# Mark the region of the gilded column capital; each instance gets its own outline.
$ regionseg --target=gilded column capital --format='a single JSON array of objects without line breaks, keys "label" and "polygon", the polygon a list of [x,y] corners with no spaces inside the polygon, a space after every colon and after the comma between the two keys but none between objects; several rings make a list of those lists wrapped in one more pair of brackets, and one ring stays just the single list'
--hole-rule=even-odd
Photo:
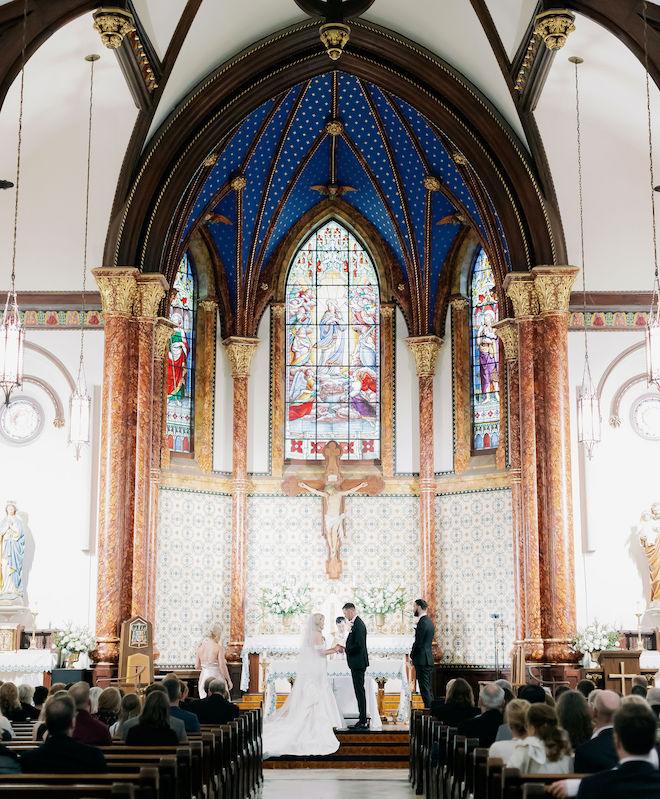
[{"label": "gilded column capital", "polygon": [[226,349],[226,353],[232,368],[232,377],[250,377],[250,368],[252,357],[260,341],[258,338],[239,337],[234,336],[223,341],[223,345]]},{"label": "gilded column capital", "polygon": [[493,328],[503,344],[505,356],[505,360],[509,362],[515,362],[518,358],[518,328],[516,322],[512,319],[506,319],[494,324]]},{"label": "gilded column capital", "polygon": [[381,318],[387,320],[388,324],[394,316],[395,307],[393,303],[381,303],[380,310]]},{"label": "gilded column capital", "polygon": [[171,336],[176,328],[176,324],[167,318],[162,317],[158,317],[156,321],[155,330],[155,338],[154,359],[164,359]]},{"label": "gilded column capital", "polygon": [[542,38],[546,46],[550,50],[557,50],[562,48],[565,44],[569,34],[575,31],[574,14],[566,9],[551,9],[536,16],[534,28],[534,33]]},{"label": "gilded column capital", "polygon": [[198,308],[208,313],[213,313],[217,310],[218,302],[216,298],[210,297],[206,297],[198,302]]},{"label": "gilded column capital", "polygon": [[136,278],[140,273],[138,269],[131,267],[100,267],[92,270],[101,295],[103,315],[118,314],[130,315],[133,311],[137,290]]},{"label": "gilded column capital", "polygon": [[450,296],[449,303],[453,311],[461,311],[468,308],[469,304],[469,300],[462,295],[458,294]]},{"label": "gilded column capital", "polygon": [[286,308],[285,303],[281,301],[274,301],[270,303],[271,315],[272,313],[273,317],[279,320],[283,320],[285,316]]},{"label": "gilded column capital", "polygon": [[570,293],[576,276],[579,271],[578,267],[572,266],[538,266],[532,269],[532,274],[542,314],[567,314],[569,310]]},{"label": "gilded column capital", "polygon": [[94,22],[93,27],[100,34],[103,45],[108,48],[112,49],[116,49],[120,47],[125,36],[130,32],[135,30],[134,18],[131,13],[123,9],[114,7],[99,8],[93,15]]},{"label": "gilded column capital", "polygon": [[504,289],[506,294],[511,300],[514,307],[514,311],[516,318],[530,318],[536,316],[539,310],[538,299],[533,278],[527,273],[509,273],[504,280]]},{"label": "gilded column capital", "polygon": [[153,319],[157,316],[158,307],[169,287],[167,281],[163,275],[159,273],[141,273],[136,278],[137,286],[136,299],[134,307],[135,313],[137,317]]},{"label": "gilded column capital", "polygon": [[418,377],[434,375],[437,356],[443,343],[443,339],[433,335],[428,336],[410,337],[405,340],[415,359],[417,375]]}]

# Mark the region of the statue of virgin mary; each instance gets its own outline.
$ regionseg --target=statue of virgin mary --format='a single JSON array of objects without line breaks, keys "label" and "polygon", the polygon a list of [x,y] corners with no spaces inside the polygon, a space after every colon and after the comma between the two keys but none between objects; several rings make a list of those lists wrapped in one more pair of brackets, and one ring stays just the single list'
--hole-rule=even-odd
[{"label": "statue of virgin mary", "polygon": [[23,596],[23,562],[25,546],[25,533],[23,524],[17,513],[16,503],[10,500],[6,505],[6,516],[0,523],[0,602],[9,602],[21,600]]}]

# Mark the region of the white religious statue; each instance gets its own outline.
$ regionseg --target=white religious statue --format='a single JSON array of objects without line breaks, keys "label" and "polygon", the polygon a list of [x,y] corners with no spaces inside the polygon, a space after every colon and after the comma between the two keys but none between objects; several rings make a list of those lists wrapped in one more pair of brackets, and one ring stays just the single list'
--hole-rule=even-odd
[{"label": "white religious statue", "polygon": [[660,607],[660,502],[654,502],[648,511],[642,513],[638,528],[640,535],[640,543],[644,550],[648,561],[650,581],[651,581],[650,602],[652,606]]},{"label": "white religious statue", "polygon": [[326,485],[323,491],[316,489],[300,481],[298,485],[313,494],[323,498],[323,511],[325,532],[329,547],[330,561],[337,558],[340,544],[344,535],[344,523],[345,513],[342,508],[343,498],[348,495],[358,492],[369,484],[363,482],[351,488],[343,490],[331,484]]},{"label": "white religious statue", "polygon": [[8,500],[5,507],[6,515],[0,524],[0,602],[15,602],[23,599],[23,562],[25,546],[25,534],[23,524],[17,514],[17,507],[14,501]]}]

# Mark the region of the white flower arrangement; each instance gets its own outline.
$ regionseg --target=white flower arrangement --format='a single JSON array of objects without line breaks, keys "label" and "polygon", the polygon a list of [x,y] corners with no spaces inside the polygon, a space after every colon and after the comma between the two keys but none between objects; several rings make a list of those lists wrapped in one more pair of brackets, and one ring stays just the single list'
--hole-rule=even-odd
[{"label": "white flower arrangement", "polygon": [[620,636],[619,632],[606,625],[595,621],[577,633],[570,643],[577,652],[588,653],[602,650],[615,649],[620,646],[619,640]]},{"label": "white flower arrangement", "polygon": [[96,648],[96,638],[86,627],[75,627],[69,623],[65,629],[57,632],[54,636],[53,641],[54,647],[65,655],[77,653],[87,653]]},{"label": "white flower arrangement", "polygon": [[309,587],[299,585],[293,580],[271,588],[264,588],[262,595],[262,604],[270,614],[286,617],[294,615],[298,613],[304,612],[308,609],[310,602],[310,592]]},{"label": "white flower arrangement", "polygon": [[397,610],[403,606],[404,602],[403,597],[398,589],[393,589],[370,587],[357,597],[358,602],[365,612],[374,615],[381,615],[385,616]]}]

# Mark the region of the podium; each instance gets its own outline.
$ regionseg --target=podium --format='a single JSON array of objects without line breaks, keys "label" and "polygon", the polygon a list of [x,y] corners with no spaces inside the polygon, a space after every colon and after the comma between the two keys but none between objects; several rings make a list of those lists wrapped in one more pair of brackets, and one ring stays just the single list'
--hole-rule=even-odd
[{"label": "podium", "polygon": [[632,686],[632,678],[641,674],[640,667],[640,660],[641,650],[602,650],[598,656],[598,661],[603,673],[604,689],[609,690],[614,690],[625,696],[630,694]]}]

